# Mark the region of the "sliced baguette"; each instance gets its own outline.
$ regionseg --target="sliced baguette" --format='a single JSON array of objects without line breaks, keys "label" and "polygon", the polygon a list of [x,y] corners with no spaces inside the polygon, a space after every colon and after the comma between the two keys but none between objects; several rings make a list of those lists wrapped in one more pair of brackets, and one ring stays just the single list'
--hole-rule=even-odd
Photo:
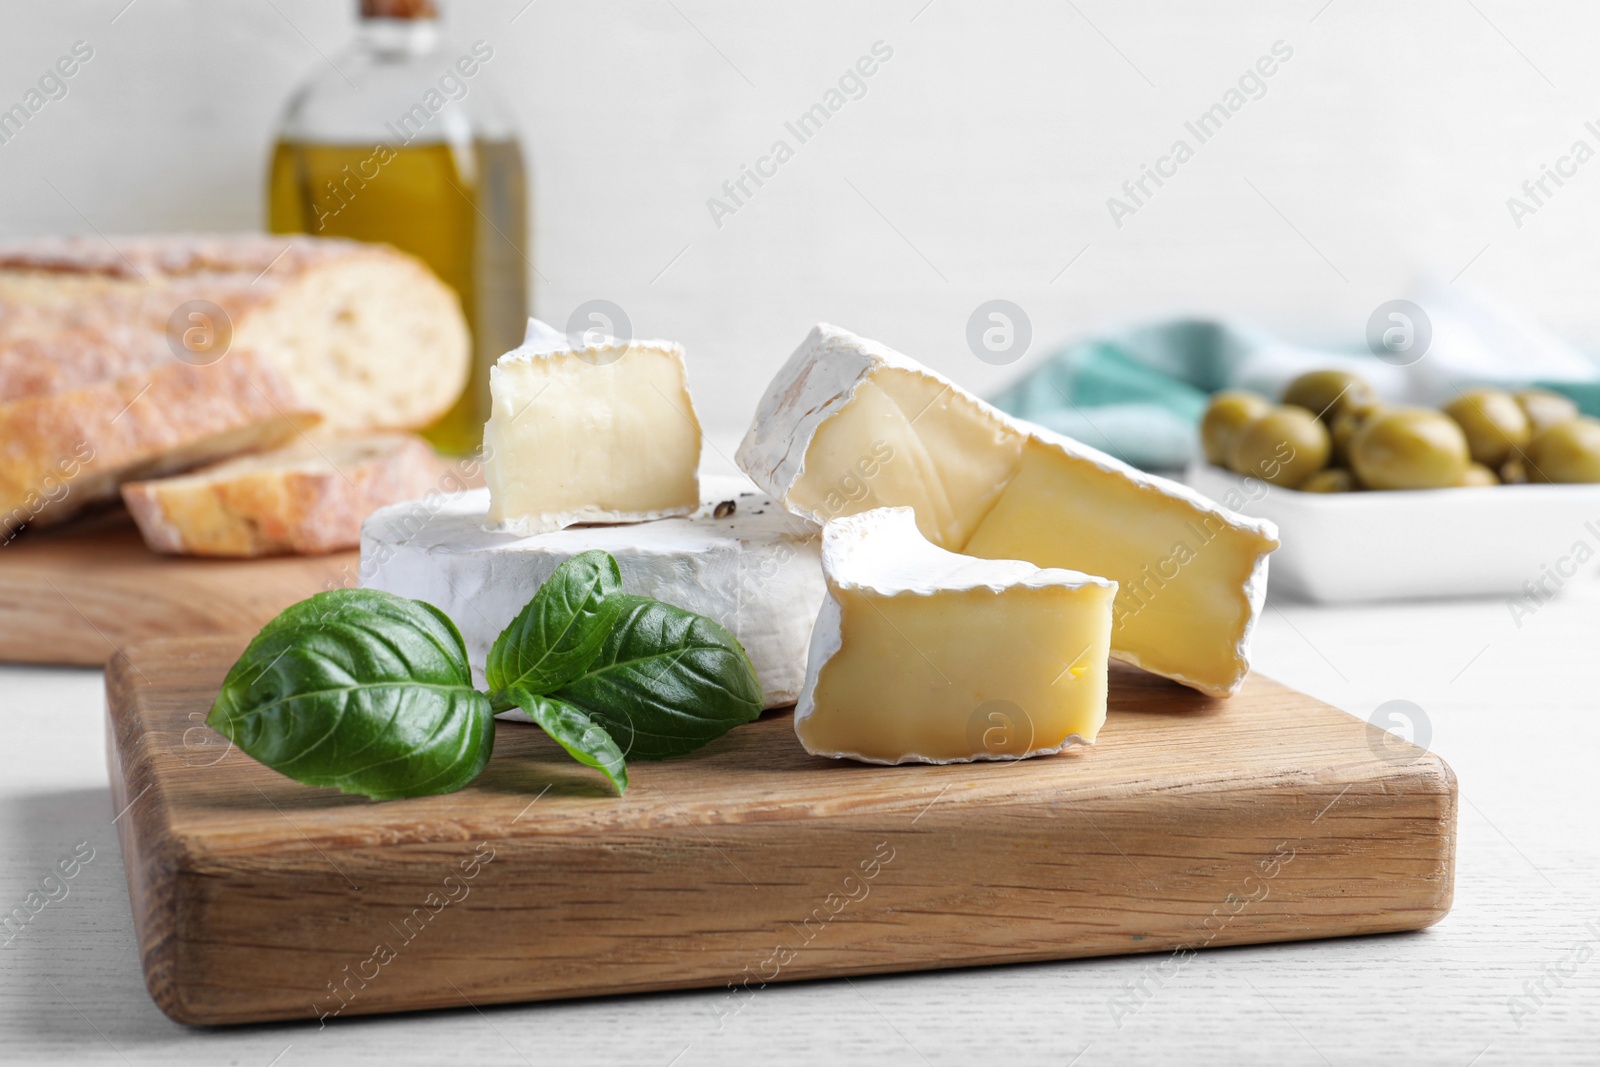
[{"label": "sliced baguette", "polygon": [[[116,496],[118,484],[281,443],[318,419],[339,430],[405,429],[425,425],[449,407],[466,381],[470,356],[466,326],[455,294],[416,260],[384,246],[303,237],[235,235],[104,239],[44,239],[0,247],[0,539],[27,525],[44,525]],[[188,319],[174,313],[195,300],[231,339],[224,353],[195,355],[177,342]]]},{"label": "sliced baguette", "polygon": [[423,496],[441,485],[446,469],[425,441],[407,433],[306,437],[275,451],[240,457],[181,476],[123,484],[121,494],[148,547],[160,553],[228,557],[254,557],[289,553],[312,556],[358,546],[361,523],[378,507]]}]

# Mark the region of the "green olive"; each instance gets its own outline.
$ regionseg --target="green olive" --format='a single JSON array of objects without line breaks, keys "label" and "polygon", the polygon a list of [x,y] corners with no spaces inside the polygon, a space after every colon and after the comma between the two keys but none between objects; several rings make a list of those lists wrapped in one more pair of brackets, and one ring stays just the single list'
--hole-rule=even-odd
[{"label": "green olive", "polygon": [[1476,463],[1491,467],[1498,466],[1527,445],[1531,437],[1531,429],[1527,415],[1512,395],[1497,389],[1482,388],[1465,391],[1442,410],[1460,425],[1467,439],[1471,456]]},{"label": "green olive", "polygon": [[1348,463],[1349,444],[1355,434],[1366,421],[1383,409],[1376,401],[1367,401],[1345,406],[1331,423],[1330,430],[1332,440],[1334,463]]},{"label": "green olive", "polygon": [[1526,389],[1513,392],[1513,397],[1528,417],[1532,435],[1536,436],[1545,429],[1577,417],[1579,413],[1577,406],[1571,399],[1561,394],[1539,389]]},{"label": "green olive", "polygon": [[1282,403],[1307,410],[1331,426],[1339,414],[1348,407],[1376,403],[1376,395],[1366,381],[1351,373],[1337,370],[1318,370],[1299,375],[1287,385]]},{"label": "green olive", "polygon": [[1208,462],[1218,466],[1227,466],[1233,443],[1240,430],[1269,411],[1272,405],[1264,398],[1256,394],[1242,391],[1228,390],[1213,394],[1200,423],[1200,432],[1203,451]]},{"label": "green olive", "polygon": [[1492,469],[1480,463],[1475,462],[1468,465],[1459,483],[1460,487],[1487,487],[1501,484],[1500,479]]},{"label": "green olive", "polygon": [[1529,480],[1526,462],[1522,456],[1515,456],[1501,465],[1498,472],[1501,483],[1506,485],[1521,484],[1526,484]]},{"label": "green olive", "polygon": [[1301,491],[1313,493],[1341,493],[1357,491],[1358,487],[1351,472],[1343,468],[1329,468],[1321,471],[1313,475],[1298,487]]},{"label": "green olive", "polygon": [[1386,410],[1367,421],[1350,443],[1350,458],[1357,477],[1367,488],[1391,490],[1438,488],[1460,485],[1470,459],[1468,445],[1462,430],[1452,419],[1436,410],[1399,408]]},{"label": "green olive", "polygon": [[1552,426],[1537,435],[1529,446],[1527,457],[1529,478],[1533,481],[1556,483],[1600,483],[1600,421],[1584,415]]},{"label": "green olive", "polygon": [[1331,449],[1329,434],[1324,425],[1308,412],[1298,407],[1283,406],[1272,409],[1245,427],[1236,437],[1230,455],[1230,466],[1238,474],[1260,478],[1276,486],[1294,489],[1327,464]]}]

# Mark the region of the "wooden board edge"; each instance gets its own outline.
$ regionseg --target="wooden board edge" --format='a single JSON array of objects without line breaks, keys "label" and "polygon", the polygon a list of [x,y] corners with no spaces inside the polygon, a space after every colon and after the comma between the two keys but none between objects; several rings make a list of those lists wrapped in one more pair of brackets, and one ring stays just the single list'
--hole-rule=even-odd
[{"label": "wooden board edge", "polygon": [[[1222,932],[1200,943],[1195,938],[1201,927],[1189,926],[1185,936],[1155,936],[1137,943],[1085,939],[1083,944],[1044,943],[1036,947],[1011,946],[967,954],[950,961],[887,962],[870,957],[857,962],[833,960],[788,968],[773,983],[1055,961],[1121,955],[1159,955],[1218,948],[1415,931],[1433,925],[1448,913],[1453,895],[1457,795],[1455,775],[1444,761],[1430,754],[1383,778],[1366,779],[1359,795],[1349,798],[1375,804],[1419,802],[1423,810],[1411,815],[1437,825],[1438,833],[1423,833],[1430,854],[1407,857],[1431,861],[1431,872],[1398,891],[1399,899],[1376,914],[1311,915],[1299,924],[1276,915],[1247,916],[1248,921],[1233,926],[1224,916]],[[308,1010],[293,1004],[243,1008],[201,986],[186,994],[170,972],[150,976],[152,995],[166,1015],[189,1026],[217,1026],[279,1021],[308,1021]],[[612,981],[591,987],[533,993],[517,988],[475,987],[458,974],[456,980],[476,1004],[507,1004],[586,999],[624,994],[692,990],[720,991],[728,982],[728,973],[717,971],[678,978]],[[230,865],[224,856],[179,855],[179,867],[169,872],[181,887],[173,899],[197,898],[214,887]],[[437,991],[413,987],[402,1005],[382,1000],[362,1001],[345,1014],[352,1016],[459,1007],[461,995],[442,982]],[[188,946],[179,939],[161,963],[199,952],[181,967],[197,974],[209,970],[202,957],[211,950],[203,941]],[[727,831],[760,831],[760,823],[723,826],[717,840],[737,856],[738,844],[727,839]],[[876,820],[829,820],[862,833],[884,831]],[[1241,877],[1238,870],[1216,878],[1217,899]],[[678,845],[705,846],[705,839],[685,826]],[[396,852],[430,852],[429,845],[393,845]],[[517,837],[494,840],[497,847],[517,847]],[[1344,794],[1333,783],[1324,792],[1329,801]],[[1307,841],[1305,846],[1315,850],[1319,842]],[[1409,787],[1401,797],[1396,785]],[[1103,823],[1114,836],[1119,831]]]},{"label": "wooden board edge", "polygon": [[1426,922],[1413,928],[1420,930],[1433,926],[1445,918],[1453,908],[1457,858],[1460,793],[1458,776],[1451,765],[1442,757],[1430,750],[1418,749],[1424,754],[1421,758],[1435,766],[1434,776],[1442,785],[1443,793],[1447,800],[1447,811],[1441,820],[1444,824],[1444,832],[1441,836],[1444,843],[1444,853],[1440,861],[1443,873],[1439,900],[1434,907],[1432,917]]},{"label": "wooden board edge", "polygon": [[142,724],[137,716],[117,711],[134,707],[132,690],[139,685],[137,668],[125,654],[120,654],[106,663],[106,753],[112,806],[127,880],[134,930],[147,990],[162,1012],[180,1023],[200,1018],[183,1001],[174,970],[178,935],[176,887],[187,864],[181,845],[164,828],[164,797],[152,768],[137,749]]}]

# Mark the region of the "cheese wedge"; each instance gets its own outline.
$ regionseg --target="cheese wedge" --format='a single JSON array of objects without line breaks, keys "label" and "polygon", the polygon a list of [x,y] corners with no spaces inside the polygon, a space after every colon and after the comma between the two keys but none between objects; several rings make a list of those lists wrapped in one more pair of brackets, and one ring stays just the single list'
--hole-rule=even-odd
[{"label": "cheese wedge", "polygon": [[701,504],[697,478],[702,434],[686,384],[683,347],[671,342],[604,339],[573,348],[566,336],[532,319],[523,345],[500,357],[490,374],[491,416],[485,427],[485,478],[491,494],[487,520],[492,529],[523,534],[543,533],[581,523],[634,522],[693,513]]},{"label": "cheese wedge", "polygon": [[1232,513],[1178,483],[1149,475],[1071,439],[1003,414],[940,375],[887,347],[829,325],[818,325],[778,372],[738,452],[737,463],[757,484],[796,513],[818,523],[883,506],[911,506],[924,537],[948,551],[1098,574],[1119,584],[1111,655],[1209,694],[1226,697],[1238,689],[1248,671],[1248,642],[1265,599],[1267,554],[1279,544],[1272,523]]},{"label": "cheese wedge", "polygon": [[828,522],[824,529],[821,561],[828,591],[812,635],[805,688],[796,707],[795,732],[812,754],[878,763],[937,763],[1020,758],[1059,751],[1075,742],[1092,743],[1106,715],[1108,660],[1115,583],[1069,570],[1043,569],[1021,561],[978,559],[945,551],[923,539],[910,508],[884,508]]},{"label": "cheese wedge", "polygon": [[693,515],[631,525],[582,526],[528,537],[486,531],[487,489],[441,494],[380,509],[368,518],[362,529],[360,584],[432,603],[452,618],[462,633],[475,681],[482,685],[485,659],[494,640],[561,563],[586,550],[602,549],[617,559],[626,592],[660,600],[712,618],[735,635],[750,656],[762,686],[766,708],[794,704],[804,681],[808,640],[824,593],[817,527],[785,511],[742,477],[707,477],[704,500]]}]

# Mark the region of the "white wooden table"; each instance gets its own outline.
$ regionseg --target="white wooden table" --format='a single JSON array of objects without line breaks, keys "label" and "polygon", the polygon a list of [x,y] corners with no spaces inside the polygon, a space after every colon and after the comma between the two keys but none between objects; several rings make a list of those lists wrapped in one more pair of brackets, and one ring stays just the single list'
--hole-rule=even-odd
[{"label": "white wooden table", "polygon": [[[1458,771],[1462,792],[1455,908],[1438,926],[1418,934],[1210,951],[1162,985],[1149,977],[1160,958],[1132,957],[770,987],[719,1026],[720,993],[683,993],[343,1021],[197,1032],[168,1021],[143,989],[104,769],[100,672],[0,667],[0,908],[8,912],[82,841],[95,853],[66,887],[0,954],[0,1063],[280,1065],[634,1063],[649,1065],[870,1062],[875,1064],[1362,1063],[1477,1065],[1600,1062],[1600,834],[1595,825],[1600,745],[1600,583],[1586,578],[1518,626],[1503,601],[1475,601],[1331,609],[1284,603],[1270,606],[1255,645],[1258,669],[1365,718],[1391,698],[1410,700],[1423,709],[1431,743]],[[1141,981],[1148,993],[1137,1013],[1116,1020],[1109,999]]]}]

